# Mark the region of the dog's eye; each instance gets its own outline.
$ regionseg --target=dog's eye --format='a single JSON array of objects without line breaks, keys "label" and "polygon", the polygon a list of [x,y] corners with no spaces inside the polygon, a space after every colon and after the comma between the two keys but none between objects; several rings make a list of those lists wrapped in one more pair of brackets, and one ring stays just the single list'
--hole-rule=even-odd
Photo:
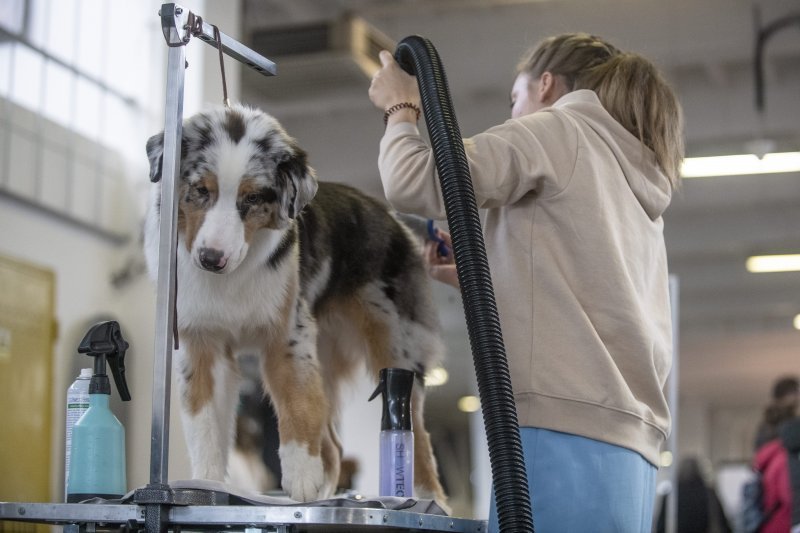
[{"label": "dog's eye", "polygon": [[266,188],[258,192],[253,192],[245,195],[243,199],[243,203],[250,205],[255,205],[263,203],[271,203],[276,201],[278,197],[276,192],[272,189]]},{"label": "dog's eye", "polygon": [[196,187],[196,192],[202,196],[208,196],[209,192],[209,190],[204,186],[200,186]]}]

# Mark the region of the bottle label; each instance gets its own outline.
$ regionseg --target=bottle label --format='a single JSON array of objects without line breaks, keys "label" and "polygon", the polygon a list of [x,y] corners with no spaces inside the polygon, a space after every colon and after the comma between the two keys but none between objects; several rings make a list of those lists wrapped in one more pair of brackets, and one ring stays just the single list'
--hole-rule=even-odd
[{"label": "bottle label", "polygon": [[413,435],[411,431],[381,431],[379,495],[383,496],[408,497],[413,497],[413,483],[414,473],[413,466],[414,448]]},{"label": "bottle label", "polygon": [[86,383],[85,391],[76,392],[70,391],[67,396],[66,407],[65,449],[65,467],[64,484],[66,492],[69,485],[69,474],[72,443],[72,437],[73,427],[81,417],[89,409],[88,383]]},{"label": "bottle label", "polygon": [[401,497],[407,496],[406,492],[405,465],[405,456],[406,454],[403,442],[397,442],[395,448],[395,463],[393,484],[395,493],[393,495]]}]

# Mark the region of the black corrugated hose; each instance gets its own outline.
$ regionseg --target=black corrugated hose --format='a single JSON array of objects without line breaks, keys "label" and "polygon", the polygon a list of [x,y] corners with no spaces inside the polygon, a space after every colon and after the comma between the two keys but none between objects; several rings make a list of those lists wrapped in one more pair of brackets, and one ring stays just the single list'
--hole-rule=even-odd
[{"label": "black corrugated hose", "polygon": [[500,532],[533,532],[533,521],[524,460],[511,382],[478,211],[463,142],[455,115],[444,71],[435,48],[427,39],[412,35],[399,43],[394,56],[403,69],[417,77],[423,110],[442,190],[447,219],[450,231],[476,374],[487,438]]}]

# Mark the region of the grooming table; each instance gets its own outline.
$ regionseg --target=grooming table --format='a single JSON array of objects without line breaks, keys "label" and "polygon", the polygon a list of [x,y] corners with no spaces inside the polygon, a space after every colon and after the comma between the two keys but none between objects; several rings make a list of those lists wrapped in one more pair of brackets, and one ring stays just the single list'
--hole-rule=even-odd
[{"label": "grooming table", "polygon": [[[391,531],[441,531],[482,533],[486,531],[486,522],[446,516],[442,509],[432,501],[390,497],[366,498],[358,495],[337,497],[310,503],[297,503],[285,497],[265,495],[234,489],[218,482],[203,480],[173,481],[166,493],[169,497],[169,507],[164,518],[159,525],[159,529],[243,530],[249,533],[263,532],[298,533],[302,532]],[[138,503],[162,499],[164,491],[144,487],[130,492],[118,500],[104,500],[99,498],[76,504],[30,503],[0,503],[0,519],[29,522],[40,522],[64,526],[67,533],[107,529],[131,531],[146,529],[146,504]]]},{"label": "grooming table", "polygon": [[[374,508],[316,507],[312,504],[281,506],[229,505],[182,505],[173,503],[165,511],[156,531],[178,530],[220,530],[243,531],[247,533],[362,532],[412,532],[435,531],[485,533],[487,522],[409,511]],[[104,504],[0,503],[0,519],[5,520],[63,525],[65,533],[78,533],[105,530],[117,530],[129,532],[143,529],[152,530],[147,525],[146,506],[133,504]]]}]

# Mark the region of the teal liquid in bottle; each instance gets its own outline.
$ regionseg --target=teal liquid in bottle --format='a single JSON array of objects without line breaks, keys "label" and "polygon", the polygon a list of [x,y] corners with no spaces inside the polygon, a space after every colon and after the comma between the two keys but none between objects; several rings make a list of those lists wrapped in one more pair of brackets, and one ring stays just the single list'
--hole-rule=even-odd
[{"label": "teal liquid in bottle", "polygon": [[110,366],[122,400],[127,402],[131,398],[125,381],[124,356],[128,343],[123,339],[117,322],[109,321],[93,326],[82,341],[77,351],[94,357],[94,366],[89,388],[89,408],[74,425],[72,432],[71,454],[67,487],[67,502],[74,503],[97,497],[105,499],[120,499],[126,492],[125,432],[122,425],[109,408],[111,390],[109,378],[106,373],[106,363]]},{"label": "teal liquid in bottle", "polygon": [[120,498],[125,494],[127,485],[125,463],[125,429],[109,408],[110,395],[102,394],[90,394],[90,407],[73,427],[72,442],[72,452],[67,493],[67,501],[72,503],[95,497],[110,499]]}]

